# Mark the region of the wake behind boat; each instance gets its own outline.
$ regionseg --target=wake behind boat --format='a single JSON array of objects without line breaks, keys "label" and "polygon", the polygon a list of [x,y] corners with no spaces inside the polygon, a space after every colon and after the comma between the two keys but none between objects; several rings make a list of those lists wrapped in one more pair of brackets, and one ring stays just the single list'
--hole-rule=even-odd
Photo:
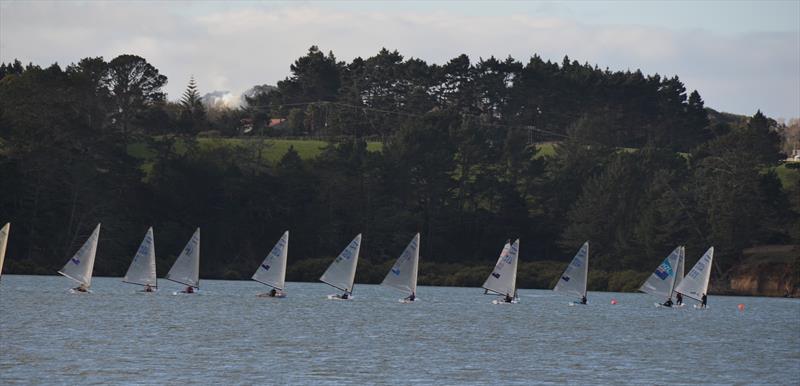
[{"label": "wake behind boat", "polygon": [[362,235],[358,234],[330,265],[320,278],[320,281],[344,292],[342,295],[328,295],[328,299],[333,300],[348,300],[352,298],[355,276],[359,255]]},{"label": "wake behind boat", "polygon": [[88,239],[82,246],[58,273],[79,283],[78,287],[73,288],[69,291],[72,293],[89,293],[91,284],[94,261],[95,259],[101,224],[98,224]]},{"label": "wake behind boat", "polygon": [[492,273],[487,278],[482,287],[487,291],[484,293],[491,293],[498,296],[502,296],[502,299],[496,299],[491,302],[494,304],[510,304],[519,302],[516,290],[516,281],[519,247],[519,238],[512,244],[508,241],[502,250],[497,262]]},{"label": "wake behind boat", "polygon": [[553,291],[559,293],[576,296],[580,298],[580,302],[570,302],[569,305],[584,305],[588,302],[586,298],[587,290],[588,267],[589,247],[589,242],[587,241],[582,246],[559,279]]},{"label": "wake behind boat", "polygon": [[404,250],[386,276],[381,284],[399,291],[408,296],[399,300],[402,303],[410,303],[418,300],[416,294],[418,270],[419,252],[420,235],[418,232]]},{"label": "wake behind boat", "polygon": [[172,293],[175,294],[194,294],[199,288],[199,270],[200,248],[200,229],[198,227],[184,248],[165,277],[165,279],[187,286],[183,291]]},{"label": "wake behind boat", "polygon": [[278,241],[253,275],[252,279],[273,288],[269,292],[258,294],[258,297],[284,298],[287,295],[284,293],[285,283],[286,265],[288,253],[289,231],[287,230]]}]

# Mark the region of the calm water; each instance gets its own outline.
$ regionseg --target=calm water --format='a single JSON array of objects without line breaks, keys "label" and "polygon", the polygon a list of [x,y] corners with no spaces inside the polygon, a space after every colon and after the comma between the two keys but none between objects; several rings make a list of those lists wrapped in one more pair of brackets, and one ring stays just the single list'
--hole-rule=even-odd
[{"label": "calm water", "polygon": [[[7,384],[351,384],[506,384],[563,383],[585,384],[746,383],[797,384],[800,379],[800,301],[792,299],[709,297],[710,310],[654,308],[654,298],[643,294],[589,293],[590,305],[569,307],[568,299],[543,290],[522,290],[520,305],[491,305],[491,298],[475,288],[419,287],[420,303],[400,304],[398,294],[380,286],[356,285],[356,299],[348,302],[326,300],[325,295],[336,292],[324,284],[288,283],[288,299],[266,299],[253,296],[266,287],[254,282],[202,281],[203,293],[195,296],[172,296],[178,285],[162,280],[160,294],[144,295],[115,278],[95,278],[91,295],[68,294],[68,278],[6,275],[0,285],[0,384]],[[744,313],[737,311],[738,302],[747,305]],[[609,304],[614,297],[620,304]]]}]

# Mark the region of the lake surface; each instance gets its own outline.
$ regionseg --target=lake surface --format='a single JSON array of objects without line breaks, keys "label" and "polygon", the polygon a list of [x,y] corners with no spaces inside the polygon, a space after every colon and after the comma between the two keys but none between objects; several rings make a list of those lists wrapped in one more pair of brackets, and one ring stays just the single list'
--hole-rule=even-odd
[{"label": "lake surface", "polygon": [[[158,295],[135,294],[139,287],[121,283],[119,278],[94,278],[91,295],[68,294],[71,281],[62,277],[4,275],[0,287],[0,384],[314,384],[437,384],[619,384],[716,383],[797,384],[800,379],[800,301],[793,299],[709,296],[709,310],[654,308],[655,298],[644,294],[590,293],[588,306],[568,306],[569,299],[545,290],[521,290],[519,305],[494,305],[476,288],[419,287],[419,303],[399,304],[399,294],[385,287],[356,284],[354,301],[328,301],[325,295],[337,292],[322,283],[288,283],[286,299],[258,298],[254,295],[267,287],[251,281],[202,281],[200,295],[172,295],[180,286],[161,279]],[[746,311],[737,311],[738,303],[745,303]]]}]

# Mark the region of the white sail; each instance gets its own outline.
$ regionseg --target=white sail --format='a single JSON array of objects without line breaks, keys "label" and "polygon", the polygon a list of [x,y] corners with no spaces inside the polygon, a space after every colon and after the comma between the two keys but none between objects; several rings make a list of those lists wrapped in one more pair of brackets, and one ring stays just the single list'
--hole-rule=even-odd
[{"label": "white sail", "polygon": [[583,297],[586,295],[588,270],[589,244],[587,240],[582,246],[569,265],[559,279],[553,290],[556,292]]},{"label": "white sail", "polygon": [[59,273],[88,287],[91,285],[92,274],[93,268],[99,236],[100,224],[98,224],[87,241],[83,245],[58,273]]},{"label": "white sail", "polygon": [[358,234],[330,265],[320,278],[322,282],[348,293],[352,293],[360,249],[362,235]]},{"label": "white sail", "polygon": [[167,279],[188,286],[199,288],[199,271],[200,249],[200,228],[197,228],[191,238],[182,251],[165,277]]},{"label": "white sail", "polygon": [[390,270],[381,284],[398,290],[408,294],[416,293],[418,269],[420,235],[418,232],[407,246]]},{"label": "white sail", "polygon": [[676,288],[680,284],[684,277],[685,267],[685,246],[680,246],[680,254],[679,259],[676,270],[676,275],[675,282],[673,286],[673,293],[677,293]]},{"label": "white sail", "polygon": [[252,279],[282,291],[285,286],[286,265],[288,253],[289,231],[287,230],[282,236],[253,275]]},{"label": "white sail", "polygon": [[10,228],[10,223],[7,223],[0,231],[0,276],[1,278],[4,261],[9,234]]},{"label": "white sail", "polygon": [[688,296],[697,300],[701,300],[703,294],[707,294],[713,259],[714,247],[712,246],[705,253],[675,289],[675,291],[684,295]]},{"label": "white sail", "polygon": [[488,277],[482,286],[485,289],[501,295],[513,296],[516,288],[516,281],[519,246],[519,239],[512,244],[506,243],[500,255],[493,271]]},{"label": "white sail", "polygon": [[123,282],[145,286],[148,285],[153,287],[157,287],[156,269],[153,229],[150,227],[147,232],[136,253],[123,280]]},{"label": "white sail", "polygon": [[669,254],[643,284],[639,290],[646,293],[666,299],[671,297],[675,284],[677,276],[677,270],[680,264],[681,248],[683,247],[678,246]]}]

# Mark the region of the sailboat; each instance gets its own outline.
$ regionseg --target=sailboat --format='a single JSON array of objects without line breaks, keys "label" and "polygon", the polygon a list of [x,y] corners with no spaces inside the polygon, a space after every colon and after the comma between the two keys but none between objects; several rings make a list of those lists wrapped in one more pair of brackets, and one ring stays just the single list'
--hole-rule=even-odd
[{"label": "sailboat", "polygon": [[182,293],[190,294],[195,293],[195,289],[199,289],[199,270],[200,248],[200,229],[198,227],[178,257],[165,277],[165,279],[187,286],[183,291],[173,293],[175,294]]},{"label": "sailboat", "polygon": [[73,293],[84,293],[88,292],[91,285],[92,274],[93,268],[99,236],[100,224],[98,224],[88,239],[82,246],[58,273],[71,279],[79,283],[79,286],[70,290]]},{"label": "sailboat", "polygon": [[588,269],[589,247],[589,242],[587,241],[582,246],[559,279],[553,290],[556,292],[576,296],[580,298],[580,302],[571,302],[570,305],[582,304],[586,304]]},{"label": "sailboat", "polygon": [[482,287],[487,293],[491,292],[497,295],[504,296],[502,300],[496,299],[492,302],[495,304],[502,304],[517,303],[518,299],[516,291],[516,281],[519,246],[519,238],[512,244],[508,241],[502,250],[497,262],[492,273],[487,278]]},{"label": "sailboat", "polygon": [[289,231],[287,230],[278,241],[259,267],[252,277],[252,279],[273,288],[267,293],[258,294],[259,297],[277,297],[282,298],[287,295],[283,292],[285,285],[286,264],[288,253]]},{"label": "sailboat", "polygon": [[144,288],[141,292],[149,293],[154,291],[157,287],[156,268],[153,230],[151,226],[147,231],[145,236],[138,249],[122,281],[126,283],[134,284],[144,286]]},{"label": "sailboat", "polygon": [[678,246],[669,254],[641,286],[639,291],[660,297],[662,299],[667,299],[664,304],[656,303],[657,306],[673,307],[672,295],[677,284],[681,281],[678,280],[683,277],[683,266],[684,246]]},{"label": "sailboat", "polygon": [[393,266],[390,270],[381,284],[395,289],[409,295],[405,298],[400,300],[400,302],[407,303],[412,302],[417,300],[416,293],[418,270],[420,234],[418,232],[404,250]]},{"label": "sailboat", "polygon": [[707,295],[708,286],[710,277],[714,251],[714,247],[712,245],[677,286],[675,291],[701,302],[700,306],[695,304],[695,308],[703,308],[707,307],[703,303],[703,297]]},{"label": "sailboat", "polygon": [[352,297],[355,276],[359,255],[362,235],[358,234],[330,265],[320,278],[320,281],[345,292],[341,295],[329,295],[328,299],[346,300]]},{"label": "sailboat", "polygon": [[0,279],[2,276],[2,272],[8,239],[9,235],[10,227],[10,223],[6,223],[0,231]]}]

